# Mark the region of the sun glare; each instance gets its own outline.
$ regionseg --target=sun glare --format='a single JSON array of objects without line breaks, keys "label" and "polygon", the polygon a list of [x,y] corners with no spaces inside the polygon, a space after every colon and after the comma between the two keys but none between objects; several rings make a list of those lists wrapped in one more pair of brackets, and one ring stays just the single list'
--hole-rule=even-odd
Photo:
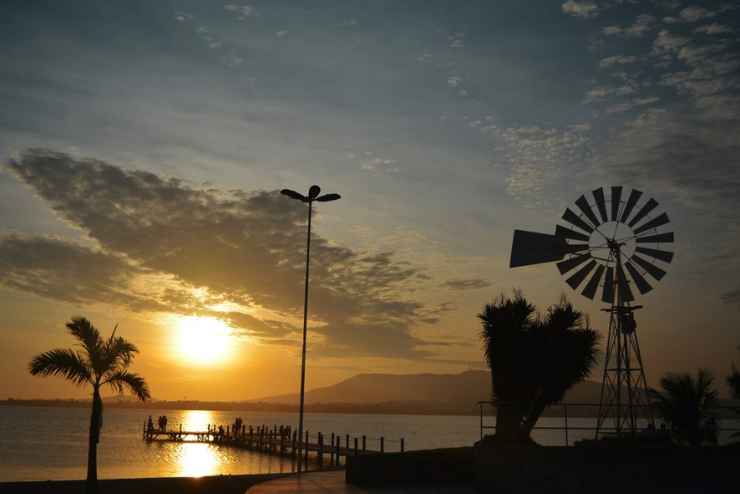
[{"label": "sun glare", "polygon": [[178,350],[181,358],[191,363],[202,365],[212,365],[228,359],[233,343],[228,325],[224,321],[212,317],[190,316],[178,317],[177,325]]}]

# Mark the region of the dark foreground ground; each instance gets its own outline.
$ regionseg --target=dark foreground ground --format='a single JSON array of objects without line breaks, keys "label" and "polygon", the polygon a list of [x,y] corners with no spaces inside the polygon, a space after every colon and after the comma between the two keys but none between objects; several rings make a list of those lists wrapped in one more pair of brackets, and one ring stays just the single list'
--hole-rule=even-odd
[{"label": "dark foreground ground", "polygon": [[[195,478],[181,477],[103,480],[99,482],[101,494],[167,494],[171,493],[184,494],[243,494],[248,487],[267,480],[283,477],[291,474],[262,474],[260,475],[230,475]],[[44,481],[42,482],[24,482],[0,483],[0,494],[85,494],[85,481]]]}]

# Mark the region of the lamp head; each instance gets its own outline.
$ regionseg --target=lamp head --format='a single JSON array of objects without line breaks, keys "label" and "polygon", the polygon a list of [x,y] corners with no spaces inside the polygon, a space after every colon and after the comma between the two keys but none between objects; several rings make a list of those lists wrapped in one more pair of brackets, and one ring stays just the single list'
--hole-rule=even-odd
[{"label": "lamp head", "polygon": [[310,202],[311,201],[315,200],[321,192],[321,188],[317,185],[312,185],[309,190],[308,198]]},{"label": "lamp head", "polygon": [[329,202],[337,200],[341,198],[342,197],[338,194],[334,193],[329,193],[331,194],[326,194],[315,199],[318,202]]},{"label": "lamp head", "polygon": [[285,195],[293,199],[298,200],[302,202],[309,202],[309,199],[297,192],[290,189],[281,189],[281,194]]}]

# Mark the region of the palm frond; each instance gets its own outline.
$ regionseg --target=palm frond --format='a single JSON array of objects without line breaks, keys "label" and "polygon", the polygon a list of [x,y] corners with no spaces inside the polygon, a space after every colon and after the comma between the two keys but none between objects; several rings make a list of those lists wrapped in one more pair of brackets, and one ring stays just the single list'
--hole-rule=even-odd
[{"label": "palm frond", "polygon": [[29,366],[31,375],[40,375],[44,376],[55,375],[60,375],[73,382],[78,385],[92,381],[92,373],[88,364],[83,356],[71,349],[56,349],[40,354],[33,358]]},{"label": "palm frond", "polygon": [[134,344],[121,337],[115,337],[115,331],[104,345],[102,351],[101,365],[104,372],[118,368],[125,368],[131,363],[135,355],[139,350]]},{"label": "palm frond", "polygon": [[103,342],[99,332],[92,324],[89,320],[83,317],[76,317],[66,324],[70,333],[79,340],[82,346],[85,350],[94,370],[98,372],[100,365],[101,349],[103,346]]},{"label": "palm frond", "polygon": [[110,386],[119,393],[123,393],[127,389],[141,401],[145,401],[151,398],[150,392],[148,386],[143,378],[137,374],[129,372],[125,370],[118,370],[108,376],[102,383]]}]

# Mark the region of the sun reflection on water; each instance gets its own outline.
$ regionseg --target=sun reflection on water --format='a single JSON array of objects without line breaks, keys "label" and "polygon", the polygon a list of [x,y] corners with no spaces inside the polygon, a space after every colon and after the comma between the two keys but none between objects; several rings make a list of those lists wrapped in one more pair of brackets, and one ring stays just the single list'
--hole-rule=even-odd
[{"label": "sun reflection on water", "polygon": [[[177,462],[179,476],[196,477],[211,475],[219,474],[222,466],[221,456],[216,448],[208,444],[200,443],[182,443],[179,448]],[[199,431],[207,429],[208,425],[213,423],[213,415],[208,411],[191,410],[186,412],[183,416],[182,429],[185,431]]]},{"label": "sun reflection on water", "polygon": [[182,444],[179,454],[178,463],[178,476],[194,477],[198,477],[218,474],[221,464],[218,453],[212,445],[201,443],[193,443],[189,444]]}]

